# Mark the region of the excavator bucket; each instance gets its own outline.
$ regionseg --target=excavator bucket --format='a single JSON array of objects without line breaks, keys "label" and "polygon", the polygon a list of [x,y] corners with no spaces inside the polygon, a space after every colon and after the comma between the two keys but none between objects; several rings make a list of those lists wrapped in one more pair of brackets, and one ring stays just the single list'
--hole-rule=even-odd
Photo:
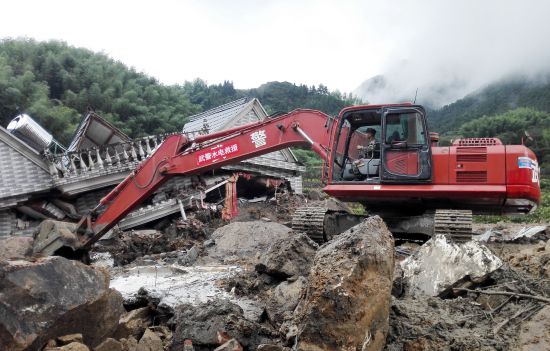
[{"label": "excavator bucket", "polygon": [[48,256],[54,255],[69,256],[73,256],[79,249],[81,245],[76,232],[77,223],[65,222],[47,219],[40,224],[38,232],[35,235],[34,240],[33,253]]}]

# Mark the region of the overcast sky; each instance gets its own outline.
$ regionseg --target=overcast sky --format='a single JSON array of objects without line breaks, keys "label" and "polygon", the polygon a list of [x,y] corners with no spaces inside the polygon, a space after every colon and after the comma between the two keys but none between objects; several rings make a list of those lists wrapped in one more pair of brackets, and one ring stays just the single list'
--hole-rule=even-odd
[{"label": "overcast sky", "polygon": [[276,1],[219,0],[187,1],[102,1],[18,1],[3,2],[0,37],[31,37],[39,40],[60,39],[72,45],[106,53],[111,57],[148,74],[167,84],[181,83],[199,77],[213,84],[231,79],[237,88],[252,88],[269,81],[287,81],[309,85],[323,83],[333,90],[351,92],[366,79],[378,74],[392,74],[413,87],[448,80],[469,81],[465,90],[474,88],[508,73],[519,71],[533,72],[550,65],[550,1],[477,0],[355,1],[286,0]]}]

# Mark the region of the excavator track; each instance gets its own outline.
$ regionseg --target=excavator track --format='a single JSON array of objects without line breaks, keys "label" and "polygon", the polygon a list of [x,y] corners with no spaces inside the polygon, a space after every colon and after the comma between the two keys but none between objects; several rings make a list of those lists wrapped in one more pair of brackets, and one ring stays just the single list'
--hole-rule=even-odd
[{"label": "excavator track", "polygon": [[[334,212],[327,208],[323,207],[313,207],[308,206],[298,208],[295,212],[292,218],[292,228],[297,231],[306,233],[311,239],[320,244],[330,240],[335,235],[342,232],[361,221],[364,217],[338,211]],[[412,217],[408,218],[411,222],[406,226],[395,227],[395,223],[387,222],[391,231],[395,233],[410,233],[423,232],[422,230],[427,230],[430,236],[438,234],[444,235],[449,239],[456,242],[462,242],[469,241],[472,236],[472,212],[469,210],[438,209],[428,217],[432,218],[426,223]],[[408,235],[404,234],[406,239],[411,240]],[[406,221],[402,220],[398,223],[406,223]],[[410,223],[417,224],[416,226]]]},{"label": "excavator track", "polygon": [[435,211],[434,226],[434,235],[441,234],[456,242],[462,242],[469,241],[472,237],[472,210],[448,210],[440,209]]},{"label": "excavator track", "polygon": [[319,244],[321,244],[328,240],[325,235],[324,230],[325,215],[328,213],[328,209],[324,207],[299,207],[292,216],[292,227],[295,231],[304,232],[313,240]]}]

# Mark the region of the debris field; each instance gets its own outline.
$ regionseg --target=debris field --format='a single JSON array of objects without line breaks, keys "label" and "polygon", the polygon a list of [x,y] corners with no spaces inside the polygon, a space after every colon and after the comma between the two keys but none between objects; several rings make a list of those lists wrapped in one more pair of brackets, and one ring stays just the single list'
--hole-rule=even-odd
[{"label": "debris field", "polygon": [[538,350],[550,350],[550,246],[544,225],[528,227],[504,224],[476,226],[474,239],[465,243],[454,243],[439,235],[423,244],[405,243],[395,248],[393,237],[380,218],[373,216],[321,246],[289,227],[289,214],[302,203],[326,205],[333,199],[313,200],[301,195],[279,194],[261,201],[242,203],[239,216],[229,223],[203,213],[189,213],[187,220],[175,219],[156,229],[141,229],[119,232],[96,244],[91,254],[91,265],[59,257],[38,257],[31,255],[32,239],[27,237],[8,237],[0,245],[0,343],[2,350],[152,350]]}]

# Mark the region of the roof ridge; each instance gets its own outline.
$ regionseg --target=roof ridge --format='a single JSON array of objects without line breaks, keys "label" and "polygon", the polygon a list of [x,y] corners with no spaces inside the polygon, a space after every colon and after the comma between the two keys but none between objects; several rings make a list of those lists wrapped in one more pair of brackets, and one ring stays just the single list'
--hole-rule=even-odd
[{"label": "roof ridge", "polygon": [[189,121],[195,121],[200,118],[204,116],[210,115],[216,113],[245,104],[249,102],[249,101],[253,99],[247,96],[227,103],[210,109],[191,116],[190,117]]}]

